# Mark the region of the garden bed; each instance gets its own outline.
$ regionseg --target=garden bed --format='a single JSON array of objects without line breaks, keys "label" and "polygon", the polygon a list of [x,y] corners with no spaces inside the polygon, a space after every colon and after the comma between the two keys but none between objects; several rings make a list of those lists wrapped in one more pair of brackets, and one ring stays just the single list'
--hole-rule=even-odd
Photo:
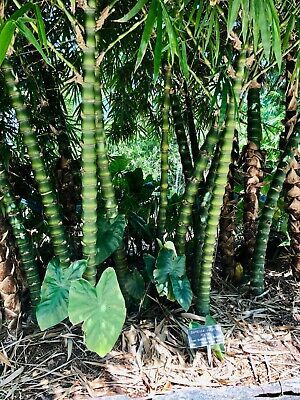
[{"label": "garden bed", "polygon": [[273,272],[267,278],[270,287],[262,297],[252,300],[235,292],[233,288],[222,281],[222,289],[212,294],[212,314],[221,325],[225,336],[226,357],[223,363],[203,349],[196,351],[188,349],[186,339],[186,330],[190,320],[197,317],[190,313],[184,313],[180,310],[169,311],[159,303],[151,310],[152,317],[139,315],[129,316],[117,346],[107,357],[102,358],[86,350],[81,333],[80,328],[62,324],[58,327],[45,332],[31,331],[29,327],[25,328],[16,335],[7,334],[2,326],[2,341],[0,353],[0,399],[71,399],[78,400],[118,394],[122,394],[135,398],[182,388],[261,385],[268,383],[300,378],[300,285],[289,276]]}]

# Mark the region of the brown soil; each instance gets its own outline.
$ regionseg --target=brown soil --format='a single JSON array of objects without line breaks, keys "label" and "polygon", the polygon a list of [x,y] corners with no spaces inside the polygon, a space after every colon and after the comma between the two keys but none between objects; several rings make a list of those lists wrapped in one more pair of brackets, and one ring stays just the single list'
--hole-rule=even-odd
[{"label": "brown soil", "polygon": [[186,332],[189,322],[198,317],[190,313],[184,313],[179,309],[170,312],[161,304],[157,304],[153,318],[145,318],[134,316],[128,318],[119,343],[109,355],[103,358],[86,350],[80,328],[62,324],[57,328],[43,332],[35,331],[27,334],[25,328],[16,335],[8,334],[3,325],[0,352],[0,399],[31,399],[56,400],[69,399],[80,400],[114,394],[125,394],[133,398],[177,388],[198,386],[209,387],[260,384],[300,377],[300,283],[296,283],[292,277],[272,272],[267,278],[270,288],[262,297],[250,300],[223,282],[215,282],[217,287],[222,283],[222,289],[212,295],[212,315],[222,326],[225,337],[226,357],[223,363],[212,354],[208,354],[207,349],[191,350],[187,347]]}]

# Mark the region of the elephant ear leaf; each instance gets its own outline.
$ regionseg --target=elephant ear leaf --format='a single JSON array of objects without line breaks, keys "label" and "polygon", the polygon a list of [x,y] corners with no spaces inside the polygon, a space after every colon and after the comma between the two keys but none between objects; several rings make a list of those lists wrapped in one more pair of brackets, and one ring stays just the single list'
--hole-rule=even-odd
[{"label": "elephant ear leaf", "polygon": [[72,281],[81,278],[86,268],[87,260],[79,260],[74,262],[66,269],[62,269],[57,259],[52,259],[48,265],[46,273],[41,290],[41,299],[36,311],[37,322],[41,330],[44,330],[53,326],[64,320],[68,315],[69,290]]},{"label": "elephant ear leaf", "polygon": [[97,248],[96,263],[100,264],[113,254],[120,246],[122,242],[125,226],[125,216],[119,214],[112,223],[104,218],[99,219],[98,227]]},{"label": "elephant ear leaf", "polygon": [[113,268],[107,268],[103,273],[96,287],[94,287],[84,279],[80,279],[72,282],[70,290],[70,298],[68,311],[70,321],[74,324],[83,322],[82,328],[86,345],[89,350],[96,352],[99,356],[103,357],[112,349],[120,334],[125,321],[126,313],[125,302],[118,284],[116,274]]}]

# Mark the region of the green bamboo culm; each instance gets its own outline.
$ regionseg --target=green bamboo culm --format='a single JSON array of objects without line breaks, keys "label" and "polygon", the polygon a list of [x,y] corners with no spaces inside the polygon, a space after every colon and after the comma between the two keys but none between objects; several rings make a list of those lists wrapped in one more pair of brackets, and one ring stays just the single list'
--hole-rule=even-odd
[{"label": "green bamboo culm", "polygon": [[[101,194],[104,201],[104,205],[107,219],[112,223],[118,215],[118,208],[111,176],[109,168],[109,164],[107,156],[106,136],[103,121],[102,106],[99,73],[98,75],[99,69],[97,69],[96,72],[95,98],[96,110],[96,148],[98,172],[99,179],[101,187]],[[127,298],[126,289],[126,284],[129,270],[128,268],[126,254],[123,242],[120,247],[115,252],[113,256],[115,264],[115,268],[119,284],[124,297]]]},{"label": "green bamboo culm", "polygon": [[259,198],[260,186],[263,179],[264,155],[260,149],[260,145],[262,137],[261,112],[260,95],[260,84],[256,81],[252,81],[248,91],[248,107],[247,114],[248,118],[247,125],[247,136],[248,142],[245,148],[244,153],[243,170],[245,173],[245,178],[244,185],[245,189],[244,200],[244,214],[243,218],[244,222],[244,253],[245,255],[243,263],[244,269],[247,274],[249,274],[251,266],[255,243],[257,232],[257,223],[259,211]]},{"label": "green bamboo culm", "polygon": [[194,267],[192,270],[192,284],[194,292],[198,288],[199,282],[200,269],[196,267],[200,265],[202,257],[202,253],[207,223],[208,213],[209,208],[212,195],[212,192],[216,176],[217,168],[219,163],[220,153],[219,149],[217,148],[213,157],[206,180],[202,191],[201,201],[197,218],[195,230],[195,248]]},{"label": "green bamboo culm", "polygon": [[212,269],[214,262],[214,257],[218,234],[218,229],[221,211],[229,167],[231,160],[232,145],[236,126],[236,109],[235,104],[239,102],[243,82],[245,63],[245,51],[239,57],[237,70],[233,87],[233,96],[230,101],[228,107],[224,135],[220,147],[220,157],[211,199],[207,220],[207,224],[203,248],[201,265],[195,266],[200,269],[200,273],[199,284],[195,293],[197,300],[196,304],[197,312],[202,315],[207,315],[210,311],[210,297]]},{"label": "green bamboo culm", "polygon": [[157,224],[157,235],[159,239],[162,239],[165,232],[166,215],[168,202],[167,196],[168,188],[168,180],[169,162],[168,158],[169,146],[169,122],[170,100],[171,78],[171,66],[166,64],[165,69],[165,83],[164,96],[163,113],[162,111],[163,119],[162,135],[161,144],[161,172],[160,191],[159,210]]},{"label": "green bamboo culm", "polygon": [[272,180],[262,212],[259,222],[254,253],[253,258],[253,262],[251,270],[251,289],[254,295],[261,295],[264,291],[264,283],[265,265],[266,251],[273,218],[274,214],[287,172],[289,170],[291,161],[295,155],[300,149],[300,123],[295,127],[295,131],[287,144],[286,150],[282,156]]},{"label": "green bamboo culm", "polygon": [[82,136],[83,140],[82,157],[82,206],[83,212],[82,216],[83,222],[83,256],[88,259],[87,267],[83,277],[94,285],[96,282],[96,261],[97,217],[97,176],[96,161],[97,157],[96,152],[96,104],[95,96],[96,74],[96,50],[95,27],[95,0],[89,0],[85,12],[85,18],[86,46],[83,52],[83,68],[84,78],[82,88]]},{"label": "green bamboo culm", "polygon": [[215,147],[219,139],[216,127],[212,127],[206,137],[205,141],[202,146],[191,177],[186,187],[183,197],[182,203],[179,212],[179,218],[177,230],[176,229],[175,243],[178,255],[185,255],[186,236],[189,224],[191,219],[192,211],[199,185],[203,177],[203,173],[206,169]]},{"label": "green bamboo culm", "polygon": [[187,182],[191,175],[193,169],[193,165],[190,152],[187,138],[183,119],[180,108],[180,99],[178,94],[175,93],[170,96],[171,100],[172,112],[174,123],[174,128],[177,140],[182,167],[183,174],[186,182]]},{"label": "green bamboo culm", "polygon": [[55,256],[59,259],[60,264],[62,268],[67,268],[69,265],[69,251],[65,232],[62,223],[56,197],[54,193],[42,159],[36,136],[31,127],[27,116],[27,112],[16,84],[10,64],[6,62],[3,68],[5,80],[12,103],[15,110],[17,119],[19,123],[19,128],[20,132],[23,136],[25,146],[27,147],[27,151],[30,158],[35,178],[36,179],[41,196],[45,214],[49,228],[50,235],[53,246]]},{"label": "green bamboo culm", "polygon": [[33,310],[33,312],[40,300],[40,295],[41,283],[38,270],[32,250],[31,244],[28,238],[27,233],[22,222],[18,208],[11,194],[12,189],[8,181],[6,172],[0,159],[0,202],[2,202],[12,228],[13,232],[19,252],[22,266],[25,274]]}]

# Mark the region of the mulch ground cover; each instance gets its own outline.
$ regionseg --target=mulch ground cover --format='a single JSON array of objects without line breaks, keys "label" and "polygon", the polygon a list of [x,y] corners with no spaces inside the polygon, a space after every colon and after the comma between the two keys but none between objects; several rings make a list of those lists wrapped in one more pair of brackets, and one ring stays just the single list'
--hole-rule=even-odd
[{"label": "mulch ground cover", "polygon": [[215,281],[215,286],[219,286],[218,292],[212,293],[212,315],[221,324],[225,337],[226,358],[222,363],[212,354],[207,353],[206,349],[192,350],[188,348],[186,333],[190,320],[204,320],[191,313],[186,313],[179,309],[169,310],[157,301],[147,315],[142,314],[129,316],[120,339],[113,351],[103,358],[87,350],[84,344],[80,327],[61,324],[56,328],[43,332],[24,327],[16,333],[8,332],[2,325],[0,355],[0,399],[85,400],[108,395],[123,394],[133,398],[138,398],[156,393],[161,393],[179,388],[198,387],[214,387],[262,384],[300,378],[300,282],[296,283],[290,275],[270,271],[267,278],[269,285],[263,296],[252,299],[235,291],[234,287],[224,282]]}]

